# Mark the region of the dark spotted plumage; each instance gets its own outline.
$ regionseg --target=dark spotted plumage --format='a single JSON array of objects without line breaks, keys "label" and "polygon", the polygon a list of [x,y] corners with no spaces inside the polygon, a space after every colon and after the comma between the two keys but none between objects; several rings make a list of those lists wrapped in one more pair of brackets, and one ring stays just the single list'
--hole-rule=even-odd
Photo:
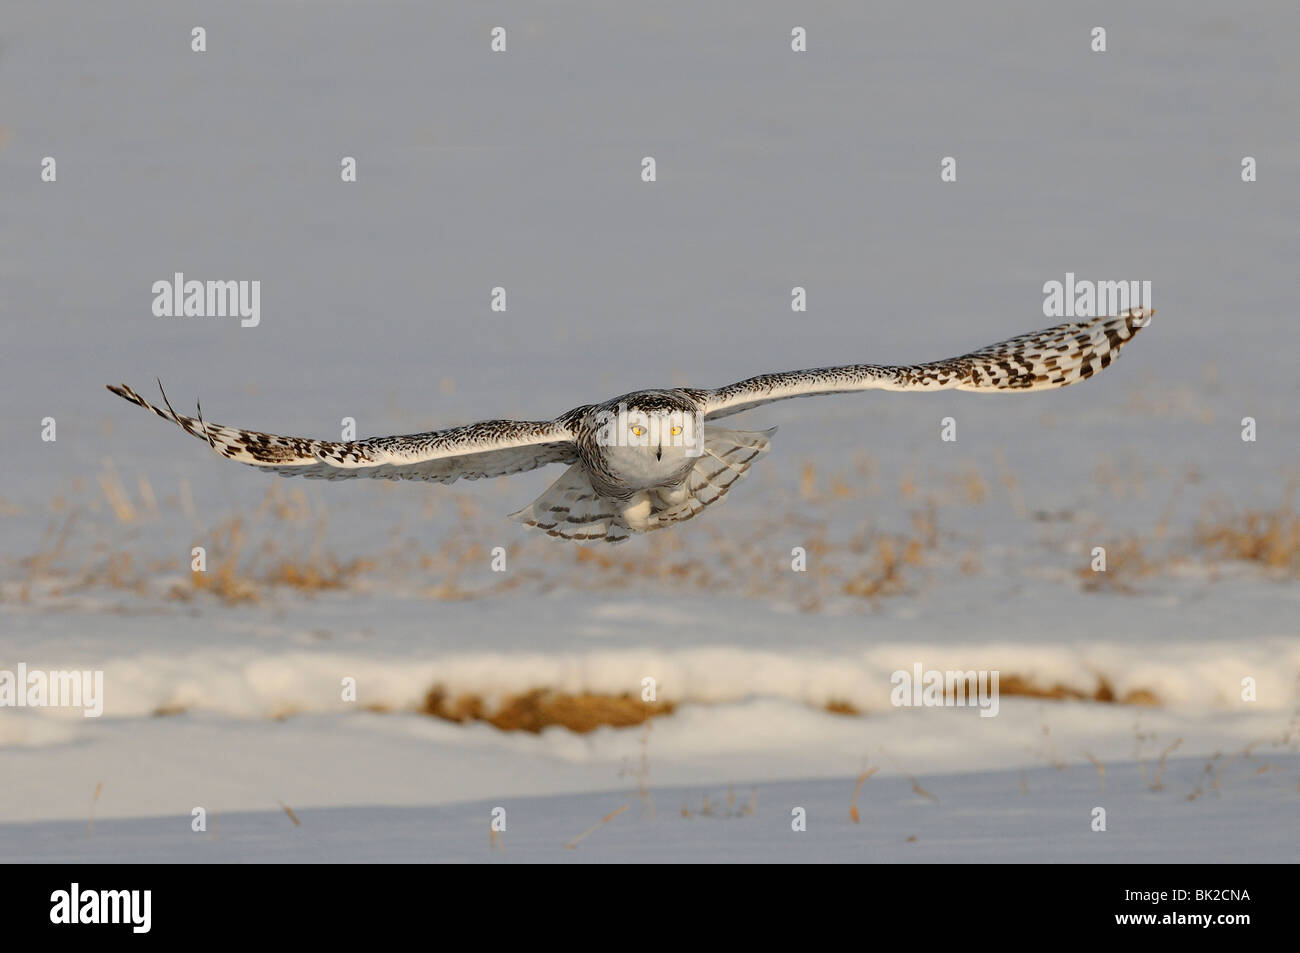
[{"label": "dark spotted plumage", "polygon": [[1013,338],[956,358],[911,366],[855,365],[762,375],[713,391],[707,402],[706,415],[713,420],[780,399],[871,389],[903,391],[953,389],[988,392],[1050,389],[1086,379],[1112,362],[1121,348],[1149,323],[1152,309],[1133,309],[1118,316],[1064,324]]},{"label": "dark spotted plumage", "polygon": [[164,396],[165,409],[152,405],[126,385],[108,387],[110,391],[173,422],[227,458],[290,476],[330,479],[362,477],[424,480],[450,483],[460,478],[473,479],[506,475],[557,462],[570,463],[576,460],[576,445],[564,420],[531,422],[507,420],[486,421],[441,431],[340,442],[280,436],[220,425],[176,413]]},{"label": "dark spotted plumage", "polygon": [[955,389],[994,393],[1038,390],[1067,386],[1111,365],[1122,347],[1150,322],[1151,309],[1135,309],[1118,316],[1061,325],[1030,333],[948,360],[909,366],[854,365],[761,375],[715,390],[680,388],[632,392],[601,404],[584,405],[548,421],[491,420],[440,431],[342,442],[279,436],[220,425],[176,413],[163,394],[164,409],[149,403],[126,385],[108,387],[113,393],[175,423],[225,457],[281,474],[330,479],[361,477],[428,480],[446,483],[515,473],[554,463],[570,467],[540,498],[513,517],[552,535],[581,540],[623,541],[632,532],[648,532],[691,518],[707,505],[719,501],[769,444],[772,431],[751,434],[702,424],[702,454],[655,456],[655,462],[603,445],[598,437],[600,417],[627,407],[652,415],[675,413],[696,415],[700,421],[716,420],[776,400],[870,389],[901,391]]}]

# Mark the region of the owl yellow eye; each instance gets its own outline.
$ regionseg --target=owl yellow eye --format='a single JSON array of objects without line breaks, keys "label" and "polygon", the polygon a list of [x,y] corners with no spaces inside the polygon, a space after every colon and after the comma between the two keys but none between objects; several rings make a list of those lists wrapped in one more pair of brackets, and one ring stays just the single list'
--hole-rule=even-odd
[{"label": "owl yellow eye", "polygon": [[633,435],[639,437],[645,434],[645,429],[640,426],[634,426],[630,429]]},{"label": "owl yellow eye", "polygon": [[673,426],[671,429],[671,435],[676,436],[681,434],[682,430],[681,426]]}]

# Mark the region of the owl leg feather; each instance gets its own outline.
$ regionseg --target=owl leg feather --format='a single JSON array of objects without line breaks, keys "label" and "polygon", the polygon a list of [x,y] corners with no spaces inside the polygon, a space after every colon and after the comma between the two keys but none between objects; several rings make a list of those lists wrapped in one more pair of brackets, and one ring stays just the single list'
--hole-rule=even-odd
[{"label": "owl leg feather", "polygon": [[586,542],[622,542],[629,537],[629,528],[620,515],[620,507],[597,494],[592,485],[589,476],[581,464],[574,464],[528,506],[510,515],[511,519],[540,530],[554,537]]},{"label": "owl leg feather", "polygon": [[770,439],[776,428],[760,432],[737,431],[706,425],[703,431],[704,442],[702,455],[681,486],[658,491],[662,507],[651,517],[647,530],[661,529],[692,518],[708,506],[721,500],[735,483],[746,473],[754,460],[770,448]]}]

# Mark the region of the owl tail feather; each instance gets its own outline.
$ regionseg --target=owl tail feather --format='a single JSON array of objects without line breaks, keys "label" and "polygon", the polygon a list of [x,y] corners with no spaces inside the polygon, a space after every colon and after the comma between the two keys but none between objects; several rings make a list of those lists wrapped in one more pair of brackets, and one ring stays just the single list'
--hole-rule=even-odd
[{"label": "owl tail feather", "polygon": [[651,514],[647,531],[665,528],[677,522],[691,519],[706,507],[721,500],[748,470],[754,460],[770,448],[770,439],[776,428],[758,432],[738,431],[706,425],[703,432],[704,452],[688,476],[683,488],[659,491],[664,507]]},{"label": "owl tail feather", "polygon": [[768,450],[775,428],[760,432],[737,431],[705,425],[703,452],[682,485],[652,490],[648,515],[634,517],[631,527],[619,505],[598,495],[582,465],[573,464],[531,504],[509,517],[555,537],[585,542],[624,542],[630,534],[658,530],[692,518],[706,507],[721,500],[746,471],[757,457]]},{"label": "owl tail feather", "polygon": [[512,519],[541,530],[551,536],[583,542],[603,541],[608,542],[623,542],[629,537],[629,529],[620,517],[614,504],[597,495],[582,464],[573,464],[550,487],[527,507],[510,515]]}]

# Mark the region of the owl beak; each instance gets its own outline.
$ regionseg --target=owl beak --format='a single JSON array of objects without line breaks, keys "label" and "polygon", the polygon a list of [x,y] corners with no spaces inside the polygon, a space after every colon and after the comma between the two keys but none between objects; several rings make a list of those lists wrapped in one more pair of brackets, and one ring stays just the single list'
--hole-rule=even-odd
[{"label": "owl beak", "polygon": [[656,452],[656,459],[661,461],[662,455],[662,444],[658,444]]}]

